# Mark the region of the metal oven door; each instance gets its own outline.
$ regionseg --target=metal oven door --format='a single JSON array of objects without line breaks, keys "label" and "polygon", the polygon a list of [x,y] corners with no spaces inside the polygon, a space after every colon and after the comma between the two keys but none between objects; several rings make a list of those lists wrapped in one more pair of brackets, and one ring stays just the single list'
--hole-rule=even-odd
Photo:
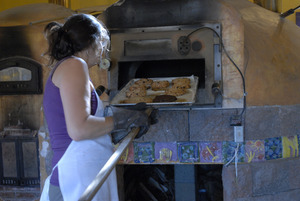
[{"label": "metal oven door", "polygon": [[28,94],[42,94],[42,65],[37,62],[29,58],[25,57],[10,57],[5,59],[0,60],[0,95],[5,95]]}]

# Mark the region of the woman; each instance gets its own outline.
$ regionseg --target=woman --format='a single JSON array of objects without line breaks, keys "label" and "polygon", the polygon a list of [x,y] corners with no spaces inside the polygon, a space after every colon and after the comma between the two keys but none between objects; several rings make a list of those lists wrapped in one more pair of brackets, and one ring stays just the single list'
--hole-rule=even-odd
[{"label": "woman", "polygon": [[[45,186],[42,197],[48,194],[51,201],[67,200],[68,201],[78,200],[86,188],[91,182],[109,158],[113,152],[113,147],[111,141],[110,132],[119,133],[125,133],[123,131],[133,126],[142,126],[147,127],[149,124],[148,117],[144,111],[125,111],[121,109],[117,109],[113,116],[104,117],[103,105],[96,94],[89,77],[88,69],[93,66],[100,64],[102,55],[106,55],[109,44],[109,37],[108,32],[104,26],[93,16],[84,14],[77,14],[68,18],[64,25],[53,22],[49,23],[45,28],[45,36],[48,41],[49,46],[48,53],[50,57],[50,63],[54,66],[47,81],[45,88],[43,104],[45,116],[49,128],[51,146],[53,151],[53,158],[52,162],[53,168],[50,181],[49,194],[45,181]],[[118,200],[117,185],[115,171],[113,171],[94,198],[94,200],[113,201]]]}]

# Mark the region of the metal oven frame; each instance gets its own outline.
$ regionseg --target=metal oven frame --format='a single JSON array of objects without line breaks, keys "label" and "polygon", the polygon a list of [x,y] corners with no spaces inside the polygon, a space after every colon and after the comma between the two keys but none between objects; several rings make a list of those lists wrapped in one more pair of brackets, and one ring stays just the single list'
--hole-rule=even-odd
[{"label": "metal oven frame", "polygon": [[217,86],[222,92],[222,54],[221,39],[222,33],[221,24],[216,22],[207,22],[198,24],[175,26],[151,27],[117,29],[110,29],[111,37],[111,47],[110,58],[112,64],[109,73],[108,85],[111,91],[111,99],[120,90],[118,87],[119,62],[127,62],[154,61],[178,60],[205,59],[205,87],[202,89],[198,89],[196,100],[194,106],[213,105],[217,107],[222,107],[222,100],[216,101],[216,97],[214,93],[212,93],[212,87]]},{"label": "metal oven frame", "polygon": [[29,94],[42,94],[43,90],[42,81],[42,65],[37,62],[34,60],[27,57],[19,56],[15,56],[13,57],[9,57],[0,60],[0,78],[4,77],[1,72],[7,69],[16,67],[20,69],[24,69],[30,71],[31,76],[31,80],[22,80],[22,77],[21,72],[18,71],[18,75],[15,75],[19,78],[16,80],[11,81],[13,80],[8,81],[0,79],[0,95],[6,95]]}]

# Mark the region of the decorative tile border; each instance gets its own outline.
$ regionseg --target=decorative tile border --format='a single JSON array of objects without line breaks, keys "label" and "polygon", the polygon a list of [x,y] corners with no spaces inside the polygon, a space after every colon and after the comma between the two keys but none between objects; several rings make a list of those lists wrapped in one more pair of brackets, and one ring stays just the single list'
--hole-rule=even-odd
[{"label": "decorative tile border", "polygon": [[245,146],[245,153],[246,155],[245,162],[251,163],[249,162],[255,162],[264,161],[265,159],[265,150],[264,141],[262,140],[248,140],[250,141],[246,141]]},{"label": "decorative tile border", "polygon": [[276,138],[271,138],[265,139],[265,156],[266,160],[269,160],[282,158],[282,138],[280,137],[274,137]]},{"label": "decorative tile border", "polygon": [[300,143],[300,135],[293,136],[268,138],[263,140],[248,140],[242,143],[238,143],[231,141],[218,142],[208,141],[160,142],[135,142],[131,143],[118,163],[121,164],[194,164],[226,164],[230,161],[235,162],[235,160],[232,160],[237,149],[238,163],[247,163],[258,162],[268,160],[273,160],[283,158],[299,157]]},{"label": "decorative tile border", "polygon": [[127,148],[125,151],[125,152],[119,161],[119,163],[128,163],[126,164],[134,163],[134,147],[132,142]]},{"label": "decorative tile border", "polygon": [[146,142],[138,143],[140,142],[135,142],[133,143],[134,147],[134,162],[137,163],[152,163],[155,161],[154,150],[154,142]]},{"label": "decorative tile border", "polygon": [[222,142],[199,142],[200,161],[200,162],[205,163],[220,163],[224,162],[222,160],[223,155],[222,154]]},{"label": "decorative tile border", "polygon": [[196,142],[178,142],[178,148],[177,146],[179,162],[184,163],[194,163],[199,162],[199,158],[198,143]]},{"label": "decorative tile border", "polygon": [[173,163],[178,161],[177,148],[177,143],[175,142],[168,143],[160,142],[156,142],[155,145],[155,159],[157,162],[166,163]]},{"label": "decorative tile border", "polygon": [[300,135],[297,135],[298,139],[298,150],[300,150]]},{"label": "decorative tile border", "polygon": [[224,163],[228,163],[235,155],[235,152],[237,148],[237,152],[238,162],[244,162],[245,156],[245,148],[243,143],[238,144],[238,143],[230,141],[228,142],[223,142],[222,152],[223,154],[223,161]]},{"label": "decorative tile border", "polygon": [[298,136],[292,136],[288,137],[282,137],[282,152],[283,158],[298,157],[299,155],[299,149]]}]

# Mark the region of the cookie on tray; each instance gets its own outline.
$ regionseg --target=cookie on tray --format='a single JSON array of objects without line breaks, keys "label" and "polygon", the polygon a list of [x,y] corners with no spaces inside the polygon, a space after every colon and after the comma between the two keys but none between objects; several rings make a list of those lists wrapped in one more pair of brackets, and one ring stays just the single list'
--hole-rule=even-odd
[{"label": "cookie on tray", "polygon": [[135,88],[131,90],[126,91],[126,96],[127,98],[138,97],[142,97],[146,96],[147,92],[146,88],[144,87],[138,87],[140,88]]},{"label": "cookie on tray", "polygon": [[162,81],[154,81],[151,86],[152,90],[155,91],[162,91],[169,87],[170,85],[169,81],[165,80],[160,80]]},{"label": "cookie on tray", "polygon": [[147,89],[146,88],[146,86],[144,85],[139,85],[134,83],[134,84],[129,87],[129,91],[133,91],[139,88]]},{"label": "cookie on tray", "polygon": [[168,95],[179,96],[183,95],[187,93],[187,90],[184,88],[173,86],[172,87],[165,90],[165,94]]},{"label": "cookie on tray", "polygon": [[148,78],[142,78],[138,80],[134,83],[134,85],[145,86],[148,90],[150,88],[152,83],[153,83],[153,80]]},{"label": "cookie on tray", "polygon": [[191,83],[189,82],[191,82],[189,78],[175,78],[177,79],[173,79],[171,83],[172,83],[173,86],[182,88],[187,89],[191,88]]}]

